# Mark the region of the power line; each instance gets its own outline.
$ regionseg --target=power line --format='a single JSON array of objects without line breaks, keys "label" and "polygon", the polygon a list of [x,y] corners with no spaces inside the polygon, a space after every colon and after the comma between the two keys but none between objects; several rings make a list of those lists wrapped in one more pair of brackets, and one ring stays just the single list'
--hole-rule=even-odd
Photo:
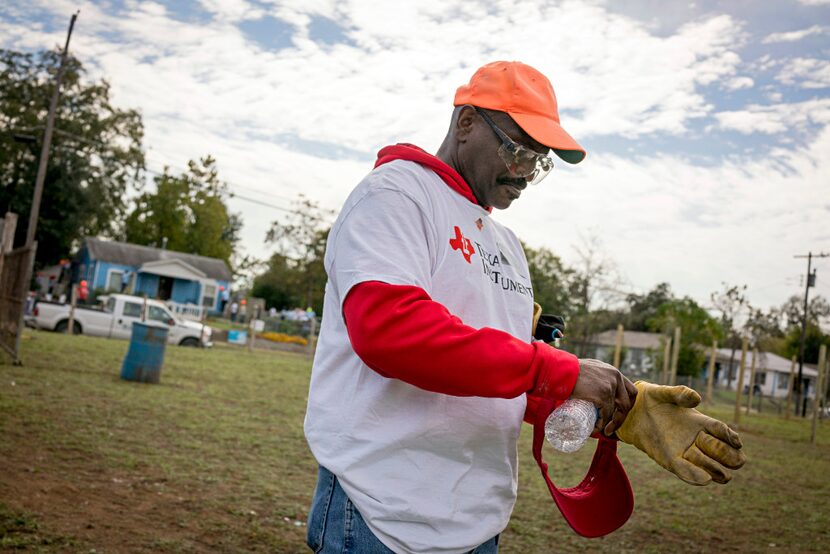
[{"label": "power line", "polygon": [[[276,195],[222,180],[222,182],[228,189],[226,193],[229,199],[236,199],[288,213],[293,214],[302,214],[302,211],[294,208],[289,208],[247,196],[239,194],[229,189],[234,188],[245,189],[264,196],[270,196],[279,199],[290,200],[287,198]],[[146,165],[142,167],[127,163],[113,156],[98,152],[94,154],[103,160],[105,159],[116,163],[123,166],[138,170],[142,169],[151,175],[162,176],[169,175],[163,170],[155,169]],[[90,144],[106,146],[103,142],[86,139],[72,133],[55,129],[58,134],[71,137]],[[53,149],[60,150],[67,150],[80,153],[84,153],[82,149],[69,146],[64,144],[53,145]],[[308,218],[314,221],[327,224],[331,221],[324,217],[315,216]],[[7,134],[11,134],[11,131],[3,131]],[[166,165],[169,168],[173,166]]]},{"label": "power line", "polygon": [[[222,181],[228,188],[241,189],[275,199],[290,202],[296,200],[290,198],[232,182],[223,179]],[[81,136],[71,132],[55,128],[54,133],[91,145],[106,147],[109,145],[102,141]],[[290,213],[300,213],[299,210],[284,207],[243,196],[230,191],[228,196]],[[136,165],[127,163],[112,156],[107,156],[96,152],[97,157],[108,159],[112,161],[131,168],[142,169]],[[170,164],[156,158],[156,162],[183,174],[190,170],[179,166]],[[155,175],[164,176],[164,172],[148,168],[145,163],[143,170]],[[65,145],[55,145],[55,148],[68,149],[77,152],[82,152],[82,149],[69,147]],[[20,129],[18,133],[37,132],[41,127]],[[14,132],[6,129],[3,133],[14,136]],[[149,157],[150,152],[145,152],[145,160]],[[321,221],[327,221],[323,218],[312,218]]]},{"label": "power line", "polygon": [[[285,206],[280,206],[238,194],[230,190],[227,194],[229,198],[245,201],[261,206],[265,206],[274,209],[288,213],[297,214],[302,213],[298,210],[284,207]],[[144,169],[149,173],[161,176],[165,175],[164,171],[160,171],[148,167]],[[326,222],[326,219],[318,217],[313,217],[309,219],[315,221]]]},{"label": "power line", "polygon": [[[272,197],[272,198],[289,202],[293,202],[295,199],[260,190],[255,188],[223,180],[227,185],[231,186],[266,196]],[[185,169],[180,166],[169,164],[160,159],[156,158],[156,163],[160,163],[164,165],[181,173],[186,173],[190,169]],[[145,153],[145,158],[147,158],[149,153]]]}]

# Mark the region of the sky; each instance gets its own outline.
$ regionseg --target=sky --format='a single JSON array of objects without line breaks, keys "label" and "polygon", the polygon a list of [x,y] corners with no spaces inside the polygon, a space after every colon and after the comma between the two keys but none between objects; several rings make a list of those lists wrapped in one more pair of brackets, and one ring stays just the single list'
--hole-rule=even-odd
[{"label": "sky", "polygon": [[[372,1],[366,0],[185,0],[172,2],[35,0],[13,1],[0,4],[0,47],[31,51],[63,45],[70,15],[80,9],[70,49],[88,69],[88,79],[108,79],[115,106],[138,109],[143,116],[148,169],[182,171],[188,160],[212,154],[232,194],[229,207],[243,216],[243,251],[264,258],[272,251],[264,239],[271,222],[285,218],[299,192],[335,211],[372,166],[377,151],[385,145],[408,141],[435,153],[448,128],[454,93],[483,64],[497,60],[518,60],[536,67],[552,81],[559,103],[562,126],[589,151],[586,159],[575,167],[560,162],[542,184],[528,189],[509,209],[492,213],[530,246],[549,248],[571,265],[579,265],[587,243],[616,268],[614,290],[642,294],[661,282],[705,305],[722,284],[745,285],[751,304],[764,309],[803,293],[806,260],[793,256],[830,251],[830,0],[595,1],[473,0]],[[811,293],[830,298],[830,257],[813,262],[819,277]]]}]

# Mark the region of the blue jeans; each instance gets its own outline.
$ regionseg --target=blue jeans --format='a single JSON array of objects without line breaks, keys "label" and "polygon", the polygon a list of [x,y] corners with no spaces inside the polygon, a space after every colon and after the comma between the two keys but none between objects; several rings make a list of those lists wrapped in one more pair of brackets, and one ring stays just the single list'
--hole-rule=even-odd
[{"label": "blue jeans", "polygon": [[[315,553],[332,554],[393,554],[395,553],[378,540],[368,527],[341,487],[335,475],[323,467],[319,466],[317,483],[309,515],[308,525],[307,544]],[[471,554],[497,554],[499,539],[498,535],[469,552]]]}]

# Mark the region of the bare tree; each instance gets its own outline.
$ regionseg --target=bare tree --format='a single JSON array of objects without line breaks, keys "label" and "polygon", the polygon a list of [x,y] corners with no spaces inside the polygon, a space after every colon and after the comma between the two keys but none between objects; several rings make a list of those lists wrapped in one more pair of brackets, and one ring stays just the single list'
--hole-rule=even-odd
[{"label": "bare tree", "polygon": [[585,235],[580,234],[580,241],[574,247],[577,258],[573,271],[569,288],[572,299],[573,312],[568,323],[572,347],[578,356],[583,357],[587,355],[591,337],[614,323],[617,318],[614,311],[615,306],[620,308],[628,294],[622,290],[625,283],[619,272],[616,262],[605,252],[602,242],[594,230]]},{"label": "bare tree", "polygon": [[749,307],[745,294],[747,286],[730,285],[722,282],[723,290],[711,293],[710,298],[715,309],[721,313],[720,322],[726,334],[726,346],[731,349],[731,353],[727,376],[727,388],[731,388],[731,383],[734,372],[734,364],[736,351],[741,342],[740,331],[737,321],[744,307]]}]

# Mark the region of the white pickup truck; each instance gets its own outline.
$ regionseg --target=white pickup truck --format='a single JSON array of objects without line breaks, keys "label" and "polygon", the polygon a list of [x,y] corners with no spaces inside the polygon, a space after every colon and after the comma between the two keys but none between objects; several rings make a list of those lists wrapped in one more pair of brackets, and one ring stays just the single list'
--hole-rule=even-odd
[{"label": "white pickup truck", "polygon": [[[97,307],[76,306],[74,317],[74,333],[115,338],[130,338],[134,321],[141,321],[145,300],[141,297],[119,294],[112,294],[99,299],[100,303]],[[168,343],[186,346],[212,346],[211,338],[212,332],[210,327],[196,322],[176,318],[163,302],[147,299],[146,304],[146,320],[165,324],[169,327]],[[60,332],[66,332],[69,326],[70,305],[43,301],[37,301],[30,316],[26,316],[26,323],[32,327]]]}]

